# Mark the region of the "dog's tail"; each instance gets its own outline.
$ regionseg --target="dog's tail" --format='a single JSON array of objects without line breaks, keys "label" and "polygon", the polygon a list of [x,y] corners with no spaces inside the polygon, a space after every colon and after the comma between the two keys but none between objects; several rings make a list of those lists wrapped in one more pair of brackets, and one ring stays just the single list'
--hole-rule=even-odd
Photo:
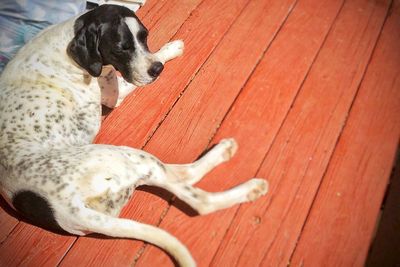
[{"label": "dog's tail", "polygon": [[84,226],[87,230],[113,237],[139,239],[155,245],[167,251],[172,256],[173,256],[180,266],[186,267],[196,266],[195,262],[187,248],[175,237],[163,230],[154,226],[141,223],[132,220],[112,217],[91,209],[85,209],[85,215],[86,217],[90,216],[91,220],[85,220],[85,224]]}]

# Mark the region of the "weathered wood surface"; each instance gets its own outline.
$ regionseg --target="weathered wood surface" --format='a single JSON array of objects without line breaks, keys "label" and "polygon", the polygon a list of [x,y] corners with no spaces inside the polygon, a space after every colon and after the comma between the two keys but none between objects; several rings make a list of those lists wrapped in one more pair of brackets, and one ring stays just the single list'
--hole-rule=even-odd
[{"label": "weathered wood surface", "polygon": [[[184,56],[168,63],[161,77],[153,84],[135,91],[105,119],[95,142],[144,148],[166,162],[181,163],[193,161],[208,147],[226,137],[235,137],[239,144],[239,151],[231,161],[221,165],[197,185],[208,191],[221,191],[253,177],[261,177],[270,181],[270,193],[256,202],[234,207],[205,216],[193,216],[181,202],[165,192],[151,189],[138,190],[121,216],[160,226],[176,236],[188,246],[200,266],[285,266],[290,263],[295,266],[363,266],[371,242],[379,210],[390,172],[400,133],[400,51],[400,24],[399,1],[337,0],[246,0],[232,1],[198,0],[149,0],[138,15],[150,30],[150,47],[155,50],[171,39],[181,39],[186,43]],[[172,260],[160,249],[136,240],[116,240],[97,236],[87,237],[64,236],[49,232],[23,222],[1,202],[0,215],[0,266],[132,266],[172,266]]]}]

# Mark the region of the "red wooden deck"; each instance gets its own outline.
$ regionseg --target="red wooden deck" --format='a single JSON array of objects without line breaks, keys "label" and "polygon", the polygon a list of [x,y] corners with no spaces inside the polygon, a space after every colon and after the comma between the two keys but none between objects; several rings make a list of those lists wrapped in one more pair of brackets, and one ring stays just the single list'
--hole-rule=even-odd
[{"label": "red wooden deck", "polygon": [[[180,163],[193,161],[208,147],[224,137],[235,137],[240,147],[234,159],[218,168],[199,183],[199,187],[212,191],[223,190],[253,177],[264,177],[270,181],[270,193],[254,203],[238,206],[205,216],[189,216],[180,202],[164,191],[156,195],[146,190],[138,190],[122,216],[163,227],[187,245],[200,266],[363,266],[372,241],[380,207],[387,185],[400,135],[400,0],[236,0],[149,0],[138,14],[151,31],[150,47],[157,48],[171,39],[183,39],[185,43],[185,56],[170,62],[157,82],[136,91],[126,99],[122,106],[112,112],[105,120],[96,142],[144,148],[166,162]],[[171,259],[160,249],[136,240],[119,240],[97,237],[79,237],[58,235],[25,223],[2,202],[0,212],[0,266],[173,266]]]}]

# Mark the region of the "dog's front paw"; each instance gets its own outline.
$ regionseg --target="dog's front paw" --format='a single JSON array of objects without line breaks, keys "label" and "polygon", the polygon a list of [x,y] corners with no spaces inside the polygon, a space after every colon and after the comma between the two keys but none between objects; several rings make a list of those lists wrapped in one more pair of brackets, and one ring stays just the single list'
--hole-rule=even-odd
[{"label": "dog's front paw", "polygon": [[171,50],[171,54],[172,52],[177,56],[181,56],[183,54],[184,48],[184,42],[181,40],[176,40],[169,43],[167,43],[167,49]]},{"label": "dog's front paw", "polygon": [[156,55],[162,63],[164,63],[174,58],[182,55],[183,53],[184,48],[184,44],[182,40],[175,40],[164,45],[156,54]]}]

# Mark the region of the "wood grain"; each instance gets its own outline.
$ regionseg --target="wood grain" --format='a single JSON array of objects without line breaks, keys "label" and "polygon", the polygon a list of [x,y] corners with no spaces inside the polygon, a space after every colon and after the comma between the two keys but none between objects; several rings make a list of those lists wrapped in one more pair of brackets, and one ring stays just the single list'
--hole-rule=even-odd
[{"label": "wood grain", "polygon": [[[170,163],[184,163],[193,161],[208,147],[226,137],[235,137],[239,144],[239,151],[231,161],[222,165],[201,181],[198,186],[208,191],[221,191],[245,181],[254,176],[266,178],[270,183],[270,194],[256,202],[235,207],[205,216],[195,216],[189,208],[165,191],[147,187],[139,189],[123,213],[123,217],[157,225],[169,231],[187,245],[200,266],[330,266],[362,266],[371,240],[400,132],[400,74],[400,32],[400,0],[395,0],[392,9],[388,12],[391,0],[240,0],[236,1],[208,0],[149,0],[137,14],[150,30],[149,43],[153,51],[171,39],[183,39],[186,45],[184,56],[168,63],[160,79],[153,84],[137,90],[106,118],[95,142],[143,148]],[[0,266],[172,266],[172,262],[165,252],[139,241],[111,239],[97,235],[79,238],[54,234],[22,222],[0,201],[0,256]]]},{"label": "wood grain", "polygon": [[6,239],[9,234],[19,222],[18,218],[16,217],[16,213],[15,213],[4,199],[0,196],[0,226],[1,224],[0,231],[0,244]]},{"label": "wood grain", "polygon": [[[292,8],[294,1],[279,2],[267,1],[252,1],[238,19],[201,71],[193,81],[145,148],[168,162],[186,162],[193,161],[208,145],[210,140],[226,113],[262,56]],[[141,257],[137,265],[164,265],[168,263],[161,259],[169,259],[164,253],[153,254],[148,255],[149,262],[144,262]],[[157,211],[161,214],[167,207],[160,199]],[[179,225],[182,226],[182,230],[188,229],[184,222],[180,221]]]},{"label": "wood grain", "polygon": [[[286,115],[298,91],[318,52],[341,5],[341,1],[304,1],[295,6],[292,12],[245,87],[218,131],[212,143],[216,142],[225,137],[235,137],[240,146],[238,153],[230,162],[223,165],[201,181],[198,185],[210,191],[222,190],[233,186],[254,176]],[[200,266],[208,267],[238,207],[205,216],[191,218],[184,214],[177,207],[172,207],[163,220],[160,226],[172,233],[187,245]],[[181,145],[178,140],[186,139],[184,135],[177,132],[171,127],[165,126],[168,130],[160,139],[156,134],[152,140],[158,140],[160,146],[162,140],[175,138],[175,143],[184,147],[175,154],[169,152],[168,157],[183,161],[181,154],[187,156],[189,152],[198,150],[199,136],[191,137],[192,142],[186,141]],[[149,266],[166,266],[171,265],[170,259],[162,252],[154,247],[149,247],[138,261],[138,265]],[[246,16],[258,15],[258,11],[265,15],[265,19],[269,18],[269,13],[277,15],[280,8],[281,3],[272,4],[254,1],[242,15],[244,21],[248,20]],[[252,226],[257,224],[257,218],[249,218]],[[192,114],[185,114],[187,120],[191,119]],[[287,8],[292,9],[293,2],[287,4]],[[206,126],[201,124],[196,133]],[[272,24],[267,22],[260,22],[259,25]],[[229,262],[223,262],[224,266],[231,266]],[[171,136],[166,134],[171,131],[175,131]],[[236,231],[247,231],[237,227]],[[290,69],[286,66],[297,66]],[[193,127],[183,127],[188,130]],[[160,129],[167,124],[167,120]]]},{"label": "wood grain", "polygon": [[[270,194],[267,200],[240,207],[212,263],[217,266],[256,266],[260,264],[264,266],[280,266],[287,265],[302,229],[305,220],[331,155],[346,119],[348,111],[354,98],[368,63],[387,11],[388,3],[359,0],[345,3],[331,31],[274,142],[257,176],[270,179]],[[256,215],[258,224],[253,224]]]},{"label": "wood grain", "polygon": [[72,244],[73,238],[55,234],[21,221],[13,230],[4,243],[1,244],[0,249],[0,266],[56,266],[60,259]]},{"label": "wood grain", "polygon": [[365,261],[374,231],[376,220],[392,168],[400,133],[400,61],[400,52],[398,48],[400,43],[400,6],[398,0],[395,5],[385,25],[375,53],[369,66],[341,137],[313,205],[292,260],[294,266],[302,265],[307,266],[364,266]]}]

